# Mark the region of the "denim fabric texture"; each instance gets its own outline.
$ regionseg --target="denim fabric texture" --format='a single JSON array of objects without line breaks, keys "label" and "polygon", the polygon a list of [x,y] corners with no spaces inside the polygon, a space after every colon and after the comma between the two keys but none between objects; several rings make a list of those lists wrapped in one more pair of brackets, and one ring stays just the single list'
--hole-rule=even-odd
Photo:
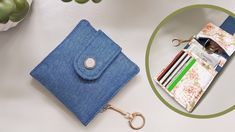
[{"label": "denim fabric texture", "polygon": [[220,28],[224,30],[232,35],[235,33],[235,18],[231,16],[229,16],[220,27]]},{"label": "denim fabric texture", "polygon": [[[31,76],[37,80],[43,85],[63,103],[68,109],[74,113],[85,126],[97,115],[118,92],[123,86],[139,72],[138,66],[129,59],[121,52],[121,48],[104,33],[101,31],[96,31],[87,20],[82,20],[60,45],[55,49],[35,68],[30,72]],[[96,66],[92,69],[86,69],[83,62],[90,57],[96,61]]]}]

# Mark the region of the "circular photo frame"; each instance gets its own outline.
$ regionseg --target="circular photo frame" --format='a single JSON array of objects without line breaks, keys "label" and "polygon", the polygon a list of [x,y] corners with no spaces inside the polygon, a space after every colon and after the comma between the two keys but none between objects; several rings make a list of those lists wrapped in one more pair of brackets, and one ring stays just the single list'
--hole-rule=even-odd
[{"label": "circular photo frame", "polygon": [[[235,14],[221,7],[213,5],[209,5],[201,4],[199,5],[193,5],[182,8],[172,13],[163,20],[156,28],[152,34],[152,35],[149,41],[146,51],[145,62],[146,68],[146,72],[148,80],[153,91],[156,95],[161,101],[163,103],[170,109],[177,113],[187,117],[203,119],[213,118],[221,116],[230,112],[234,110],[235,108],[234,102],[232,102],[232,106],[230,106],[219,112],[218,111],[214,112],[208,111],[210,112],[204,112],[207,114],[197,113],[190,113],[183,110],[182,108],[176,106],[179,104],[174,105],[167,100],[162,94],[163,92],[166,96],[167,94],[162,90],[160,90],[159,86],[154,82],[153,78],[156,73],[151,70],[150,61],[151,55],[150,57],[151,52],[151,48],[153,47],[156,36],[159,34],[160,30],[176,16],[183,13],[191,10],[200,9],[206,9],[213,10],[227,14],[229,16],[235,17]],[[189,36],[182,34],[184,39],[184,37],[189,37]],[[208,16],[211,17],[215,17],[217,20],[218,16]],[[162,52],[167,51],[167,50],[162,49],[161,48]],[[172,28],[174,29],[173,30],[178,28],[177,26]],[[188,19],[183,17],[180,19]],[[199,27],[198,32],[200,31],[200,28]],[[171,30],[167,31],[169,32],[173,31]],[[198,20],[199,22],[200,24],[200,20]],[[195,31],[191,33],[193,33],[198,30]],[[184,30],[184,29],[185,28],[181,29]],[[169,44],[171,43],[170,41]]]}]

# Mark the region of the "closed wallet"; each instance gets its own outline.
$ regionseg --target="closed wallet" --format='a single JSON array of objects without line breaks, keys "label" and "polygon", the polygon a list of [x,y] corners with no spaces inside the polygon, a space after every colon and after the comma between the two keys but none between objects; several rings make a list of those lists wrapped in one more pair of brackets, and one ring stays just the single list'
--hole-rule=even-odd
[{"label": "closed wallet", "polygon": [[[37,80],[63,103],[70,111],[74,113],[79,120],[86,126],[107,104],[119,91],[123,86],[139,72],[139,67],[122,53],[122,49],[105,34],[100,30],[95,30],[87,20],[82,20],[57,48],[56,48],[35,68],[30,72],[31,76]],[[86,62],[88,58],[92,58],[91,62],[88,61],[88,64],[93,67],[87,67]]]}]

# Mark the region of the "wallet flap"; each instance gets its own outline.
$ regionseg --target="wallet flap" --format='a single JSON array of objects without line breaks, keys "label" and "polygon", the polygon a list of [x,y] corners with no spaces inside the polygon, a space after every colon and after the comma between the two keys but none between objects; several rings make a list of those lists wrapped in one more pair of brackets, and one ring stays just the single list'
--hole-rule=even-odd
[{"label": "wallet flap", "polygon": [[210,39],[217,43],[226,53],[229,57],[230,56],[235,52],[235,37],[228,33],[222,29],[211,23],[208,23],[199,33],[196,37],[199,38],[205,38]]},{"label": "wallet flap", "polygon": [[[99,78],[100,76],[111,63],[121,51],[121,48],[114,42],[104,33],[102,31],[98,31],[98,35],[97,36],[82,53],[76,56],[74,62],[74,66],[75,70],[78,74],[80,76],[84,79],[89,80],[93,80]],[[90,68],[87,67],[86,64],[87,59],[92,59],[93,62],[91,62],[93,66]]]}]

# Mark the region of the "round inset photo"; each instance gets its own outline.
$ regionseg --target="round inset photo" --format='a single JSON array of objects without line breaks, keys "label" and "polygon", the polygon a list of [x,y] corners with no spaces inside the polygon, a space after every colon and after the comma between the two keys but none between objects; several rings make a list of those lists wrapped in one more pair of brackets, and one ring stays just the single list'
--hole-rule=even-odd
[{"label": "round inset photo", "polygon": [[146,70],[150,85],[158,98],[168,107],[174,111],[185,116],[196,118],[211,118],[220,116],[232,111],[235,109],[235,99],[234,95],[235,91],[233,87],[234,83],[235,68],[235,62],[233,53],[235,52],[235,15],[229,11],[220,7],[209,5],[194,5],[180,9],[166,17],[157,27],[150,38],[146,53]]}]

